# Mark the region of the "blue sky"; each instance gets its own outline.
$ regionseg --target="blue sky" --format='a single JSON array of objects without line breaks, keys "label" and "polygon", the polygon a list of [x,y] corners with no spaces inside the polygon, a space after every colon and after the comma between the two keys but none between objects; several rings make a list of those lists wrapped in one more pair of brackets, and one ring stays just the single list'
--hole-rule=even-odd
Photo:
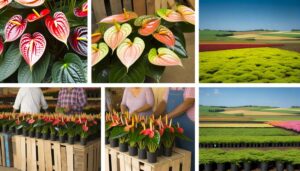
[{"label": "blue sky", "polygon": [[201,105],[216,106],[234,106],[251,105],[266,106],[283,107],[300,106],[300,88],[200,88],[200,101],[199,99]]},{"label": "blue sky", "polygon": [[300,0],[200,0],[200,29],[228,30],[244,30],[263,29],[286,30],[296,29],[300,29]]}]

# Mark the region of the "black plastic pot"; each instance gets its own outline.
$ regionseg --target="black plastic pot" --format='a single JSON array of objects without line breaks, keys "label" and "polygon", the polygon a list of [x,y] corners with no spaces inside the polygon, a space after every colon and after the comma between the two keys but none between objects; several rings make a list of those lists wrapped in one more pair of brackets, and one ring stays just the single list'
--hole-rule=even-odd
[{"label": "black plastic pot", "polygon": [[212,171],[213,169],[212,170],[212,166],[209,162],[209,164],[205,164],[204,167],[204,171]]},{"label": "black plastic pot", "polygon": [[2,125],[2,131],[3,133],[7,133],[8,129],[7,131],[7,125]]},{"label": "black plastic pot", "polygon": [[261,161],[260,166],[261,171],[268,171],[268,163],[266,162],[262,162]]},{"label": "black plastic pot", "polygon": [[28,134],[29,137],[35,137],[35,132],[33,131],[29,131]]},{"label": "black plastic pot", "polygon": [[110,143],[109,141],[109,137],[105,137],[105,143],[106,145]]},{"label": "black plastic pot", "polygon": [[173,148],[172,147],[168,148],[165,147],[163,152],[164,156],[169,156],[167,157],[172,156],[172,152]]},{"label": "black plastic pot", "polygon": [[164,150],[163,146],[159,146],[157,149],[156,154],[157,152],[157,156],[159,156],[163,155]]},{"label": "black plastic pot", "polygon": [[19,129],[15,129],[15,133],[16,135],[20,135],[21,134],[21,130]]},{"label": "black plastic pot", "polygon": [[10,127],[12,128],[9,128],[8,132],[10,133],[14,133],[15,132],[15,128],[14,127]]},{"label": "black plastic pot", "polygon": [[74,142],[75,138],[70,136],[68,136],[68,143],[70,144],[74,144]]},{"label": "black plastic pot", "polygon": [[86,145],[87,143],[87,138],[80,138],[80,144],[82,145]]},{"label": "black plastic pot", "polygon": [[251,163],[249,162],[245,162],[243,163],[244,171],[250,171],[251,169]]},{"label": "black plastic pot", "polygon": [[157,161],[157,153],[156,152],[152,153],[151,152],[147,152],[147,161],[150,163],[156,163]]},{"label": "black plastic pot", "polygon": [[287,165],[287,171],[294,171],[294,165],[290,163],[288,164]]},{"label": "black plastic pot", "polygon": [[56,135],[54,134],[50,134],[50,140],[52,141],[56,141]]},{"label": "black plastic pot", "polygon": [[147,157],[147,153],[146,149],[138,149],[138,158],[141,159],[146,159]]},{"label": "black plastic pot", "polygon": [[118,147],[119,145],[118,139],[110,139],[110,146],[113,147]]},{"label": "black plastic pot", "polygon": [[127,152],[128,150],[128,143],[119,143],[119,150],[122,152]]},{"label": "black plastic pot", "polygon": [[43,139],[45,140],[49,139],[49,134],[47,133],[43,133],[42,136]]},{"label": "black plastic pot", "polygon": [[233,163],[231,163],[231,171],[238,171],[238,165],[237,165]]},{"label": "black plastic pot", "polygon": [[81,141],[81,139],[80,135],[76,135],[74,138],[74,141],[79,141],[77,142]]},{"label": "black plastic pot", "polygon": [[225,164],[221,163],[218,163],[217,166],[217,171],[225,171]]},{"label": "black plastic pot", "polygon": [[59,136],[59,141],[60,143],[64,143],[65,141],[65,136]]},{"label": "black plastic pot", "polygon": [[276,164],[276,170],[279,171],[283,171],[284,169],[284,165],[281,161],[277,161]]},{"label": "black plastic pot", "polygon": [[37,131],[35,133],[35,137],[37,138],[41,138],[41,132]]},{"label": "black plastic pot", "polygon": [[132,156],[136,156],[138,154],[138,150],[137,147],[133,147],[129,146],[128,150],[129,148],[129,155]]},{"label": "black plastic pot", "polygon": [[28,136],[28,132],[24,127],[22,130],[22,135],[24,136]]}]

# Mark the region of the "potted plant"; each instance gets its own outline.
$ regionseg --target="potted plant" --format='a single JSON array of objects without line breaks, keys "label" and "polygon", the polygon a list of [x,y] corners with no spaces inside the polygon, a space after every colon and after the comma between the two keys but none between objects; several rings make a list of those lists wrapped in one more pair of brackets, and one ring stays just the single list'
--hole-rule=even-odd
[{"label": "potted plant", "polygon": [[50,139],[51,141],[55,141],[56,139],[56,133],[57,133],[54,126],[52,124],[49,128],[50,132]]},{"label": "potted plant", "polygon": [[40,117],[39,115],[37,120],[33,125],[34,130],[35,128],[35,136],[36,138],[40,138],[41,136],[41,131],[43,127],[45,124],[45,123]]},{"label": "potted plant", "polygon": [[173,127],[172,126],[172,118],[169,123],[168,118],[167,116],[166,119],[165,124],[160,124],[160,128],[159,130],[161,138],[161,142],[164,148],[163,150],[163,154],[166,156],[171,156],[172,154],[175,138],[175,131]]},{"label": "potted plant", "polygon": [[77,131],[76,127],[76,123],[71,121],[67,121],[65,125],[67,134],[68,136],[68,143],[70,144],[74,144],[74,138],[77,132],[75,131]]},{"label": "potted plant", "polygon": [[64,118],[63,116],[60,118],[56,118],[53,123],[54,126],[55,124],[55,129],[57,132],[59,138],[59,142],[62,143],[66,142],[65,141],[65,135],[67,134],[67,130],[65,126],[66,122],[65,124]]},{"label": "potted plant", "polygon": [[42,132],[42,137],[45,141],[46,140],[49,138],[49,125],[47,125],[49,124],[45,125],[42,127],[41,134]]},{"label": "potted plant", "polygon": [[35,135],[35,131],[34,133],[35,127],[34,129],[34,124],[36,121],[33,117],[33,115],[30,119],[29,117],[27,121],[28,125],[28,133],[29,137],[34,137]]},{"label": "potted plant", "polygon": [[82,130],[80,134],[80,144],[82,145],[86,145],[88,136],[89,134],[88,135],[89,127],[87,125],[87,120],[84,125],[83,123],[82,127],[81,125]]},{"label": "potted plant", "polygon": [[156,152],[159,147],[160,143],[160,135],[158,131],[153,129],[152,121],[150,121],[150,125],[149,128],[145,129],[142,130],[141,133],[142,134],[146,136],[145,140],[147,148],[147,159],[149,163],[156,163],[157,161],[157,154]]}]

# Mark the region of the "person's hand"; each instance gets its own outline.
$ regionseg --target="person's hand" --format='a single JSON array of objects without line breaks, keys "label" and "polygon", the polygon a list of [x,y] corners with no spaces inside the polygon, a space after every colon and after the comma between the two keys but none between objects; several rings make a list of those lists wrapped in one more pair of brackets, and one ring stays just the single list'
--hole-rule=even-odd
[{"label": "person's hand", "polygon": [[66,113],[70,112],[71,109],[70,106],[65,106],[64,109],[65,114]]},{"label": "person's hand", "polygon": [[131,113],[130,112],[130,116],[133,115],[138,115],[138,112],[134,111]]}]

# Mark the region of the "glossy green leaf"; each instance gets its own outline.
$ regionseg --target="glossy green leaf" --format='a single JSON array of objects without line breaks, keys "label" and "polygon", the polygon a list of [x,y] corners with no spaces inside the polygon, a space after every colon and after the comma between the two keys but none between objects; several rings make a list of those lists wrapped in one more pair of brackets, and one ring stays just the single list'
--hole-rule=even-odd
[{"label": "glossy green leaf", "polygon": [[188,57],[186,49],[186,44],[184,35],[180,30],[176,29],[172,28],[174,29],[171,29],[171,30],[173,33],[175,37],[175,43],[174,47],[169,48],[171,49],[181,58],[186,58]]}]

